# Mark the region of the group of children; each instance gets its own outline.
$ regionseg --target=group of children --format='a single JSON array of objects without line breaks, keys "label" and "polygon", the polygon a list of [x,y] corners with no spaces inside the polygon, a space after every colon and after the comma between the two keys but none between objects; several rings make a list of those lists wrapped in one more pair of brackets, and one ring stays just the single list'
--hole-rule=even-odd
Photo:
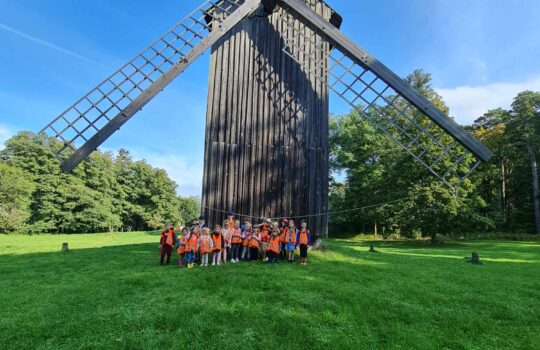
[{"label": "group of children", "polygon": [[249,221],[245,221],[241,227],[239,220],[235,220],[233,214],[229,212],[223,225],[216,225],[211,233],[206,224],[206,218],[202,215],[198,221],[193,222],[191,228],[184,227],[178,237],[169,224],[161,234],[160,242],[161,254],[160,264],[163,265],[166,256],[166,263],[169,264],[173,249],[176,248],[179,256],[177,266],[184,267],[184,260],[187,267],[192,269],[197,259],[202,267],[209,266],[209,256],[211,256],[211,265],[219,265],[227,263],[237,263],[242,260],[255,262],[259,260],[266,261],[271,264],[276,263],[279,256],[291,263],[294,261],[295,250],[300,249],[301,264],[306,266],[309,246],[311,245],[311,235],[305,220],[301,222],[301,227],[297,229],[293,220],[283,219],[281,228],[277,222],[266,219],[260,224],[254,225]]}]

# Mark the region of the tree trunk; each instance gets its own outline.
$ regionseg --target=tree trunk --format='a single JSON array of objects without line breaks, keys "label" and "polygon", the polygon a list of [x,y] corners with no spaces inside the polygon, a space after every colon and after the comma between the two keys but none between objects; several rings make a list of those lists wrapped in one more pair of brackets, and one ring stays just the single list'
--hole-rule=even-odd
[{"label": "tree trunk", "polygon": [[533,193],[534,210],[535,226],[535,232],[540,235],[540,191],[537,166],[536,157],[532,144],[528,143],[528,150],[531,162],[532,181]]},{"label": "tree trunk", "polygon": [[503,217],[503,223],[506,225],[508,221],[507,201],[506,178],[506,168],[504,163],[504,159],[502,160],[501,161],[501,210]]}]

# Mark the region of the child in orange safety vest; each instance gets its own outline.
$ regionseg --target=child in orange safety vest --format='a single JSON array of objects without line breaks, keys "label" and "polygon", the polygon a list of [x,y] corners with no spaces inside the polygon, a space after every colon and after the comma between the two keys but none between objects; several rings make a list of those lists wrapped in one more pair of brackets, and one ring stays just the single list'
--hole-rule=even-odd
[{"label": "child in orange safety vest", "polygon": [[241,260],[250,260],[250,253],[249,244],[251,239],[252,231],[252,226],[250,221],[246,221],[245,224],[245,228],[243,232],[242,233],[242,249]]},{"label": "child in orange safety vest", "polygon": [[225,264],[227,263],[227,259],[228,251],[231,247],[232,233],[233,229],[231,225],[230,226],[230,222],[228,219],[223,222],[222,234],[223,238],[224,246],[221,253],[222,253],[221,262]]},{"label": "child in orange safety vest", "polygon": [[199,250],[201,257],[201,267],[205,267],[208,266],[208,256],[212,251],[213,245],[213,241],[211,237],[210,236],[210,231],[208,227],[203,227],[202,230],[202,234],[200,238],[199,239]]},{"label": "child in orange safety vest", "polygon": [[180,267],[184,267],[183,260],[185,253],[185,249],[186,239],[188,235],[188,229],[184,227],[182,230],[181,236],[177,238],[179,243],[178,245],[177,252],[179,256],[178,261],[178,266]]},{"label": "child in orange safety vest", "polygon": [[259,225],[260,229],[261,241],[259,252],[260,257],[263,261],[267,261],[266,250],[267,249],[269,236],[271,235],[270,230],[271,221],[270,219],[266,219],[263,223]]},{"label": "child in orange safety vest", "polygon": [[234,225],[234,227],[232,231],[232,236],[231,243],[232,247],[231,262],[234,263],[238,263],[239,261],[239,254],[240,248],[242,244],[242,236],[241,238],[242,233],[240,227],[240,222],[239,220],[235,220]]},{"label": "child in orange safety vest", "polygon": [[270,264],[277,262],[277,256],[279,255],[280,249],[280,244],[279,229],[276,225],[272,229],[272,233],[270,237],[269,236],[269,240],[267,248],[268,262]]},{"label": "child in orange safety vest", "polygon": [[307,259],[308,249],[311,244],[311,237],[310,232],[307,228],[307,223],[304,219],[301,223],[301,228],[298,232],[297,236],[296,243],[300,248],[300,252],[301,262],[302,265],[307,265]]},{"label": "child in orange safety vest", "polygon": [[250,236],[248,244],[249,250],[249,260],[256,262],[258,259],[258,252],[259,254],[261,236],[259,231],[259,227],[254,227],[254,231]]},{"label": "child in orange safety vest", "polygon": [[289,220],[288,224],[289,228],[282,230],[282,245],[287,253],[288,261],[290,263],[292,263],[294,259],[294,253],[296,249],[296,245],[297,231],[295,224],[293,220]]},{"label": "child in orange safety vest", "polygon": [[220,225],[216,225],[212,234],[212,239],[213,245],[212,249],[213,255],[213,260],[212,265],[220,265],[221,259],[221,252],[223,248],[224,250],[224,241],[221,227]]},{"label": "child in orange safety vest", "polygon": [[192,227],[189,235],[186,240],[185,249],[187,267],[191,269],[193,266],[195,259],[195,255],[199,248],[199,238],[198,236],[201,228],[197,225]]}]

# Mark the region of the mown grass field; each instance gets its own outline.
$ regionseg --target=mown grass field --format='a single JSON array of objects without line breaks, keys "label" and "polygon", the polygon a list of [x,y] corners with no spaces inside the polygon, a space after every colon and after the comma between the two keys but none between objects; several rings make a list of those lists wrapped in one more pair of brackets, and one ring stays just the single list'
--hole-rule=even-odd
[{"label": "mown grass field", "polygon": [[[173,265],[162,267],[158,265],[158,236],[150,233],[131,233],[127,234],[14,236],[0,236],[0,349],[62,349],[85,348],[170,349],[246,349],[250,348],[315,349],[321,348],[374,349],[540,349],[540,243],[506,242],[450,243],[435,247],[422,242],[376,242],[378,253],[368,253],[368,242],[345,240],[325,240],[327,251],[312,253],[307,267],[282,263],[276,266],[246,263],[216,267],[181,269]],[[479,252],[484,265],[473,266],[463,259],[474,250]],[[65,254],[59,253],[62,242],[69,242],[72,252]]]}]

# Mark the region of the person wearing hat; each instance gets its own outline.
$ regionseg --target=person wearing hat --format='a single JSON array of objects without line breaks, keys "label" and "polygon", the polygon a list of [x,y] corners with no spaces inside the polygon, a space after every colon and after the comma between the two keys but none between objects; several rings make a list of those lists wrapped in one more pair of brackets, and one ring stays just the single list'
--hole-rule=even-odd
[{"label": "person wearing hat", "polygon": [[227,211],[226,216],[227,214],[227,219],[229,222],[229,226],[230,228],[234,227],[235,222],[234,213],[231,211]]},{"label": "person wearing hat", "polygon": [[198,223],[201,228],[208,227],[207,223],[206,222],[206,216],[202,215],[199,217],[199,221]]}]

